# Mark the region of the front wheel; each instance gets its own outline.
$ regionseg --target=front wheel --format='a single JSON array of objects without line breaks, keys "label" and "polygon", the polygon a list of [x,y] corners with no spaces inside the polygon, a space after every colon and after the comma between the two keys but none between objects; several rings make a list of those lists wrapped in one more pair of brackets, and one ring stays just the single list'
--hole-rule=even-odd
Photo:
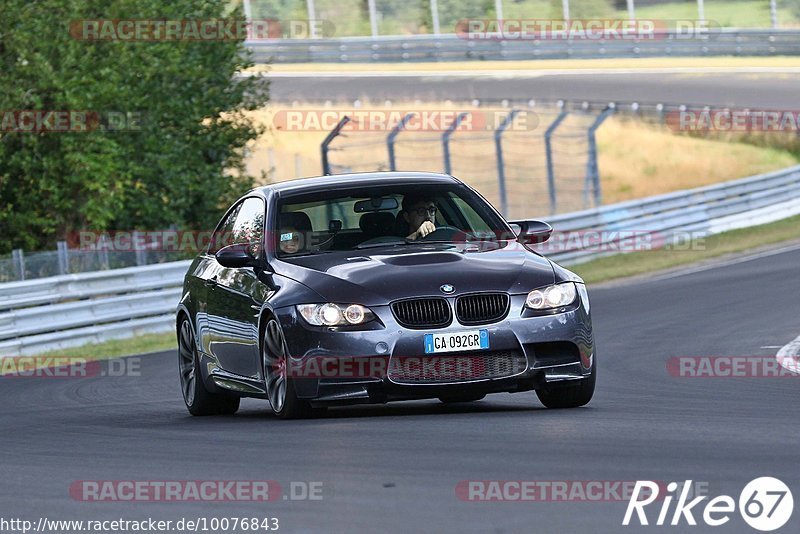
[{"label": "front wheel", "polygon": [[289,372],[288,359],[288,352],[283,333],[276,319],[271,317],[266,325],[262,345],[262,360],[266,391],[273,413],[282,419],[291,419],[308,417],[315,414],[309,402],[298,398],[294,386],[294,382]]},{"label": "front wheel", "polygon": [[240,398],[233,395],[217,394],[207,391],[203,383],[202,376],[200,370],[199,359],[192,329],[188,318],[184,318],[178,331],[178,361],[181,385],[184,401],[189,412],[194,416],[217,415],[232,415],[238,410],[240,403]]},{"label": "front wheel", "polygon": [[595,390],[596,374],[596,356],[593,360],[591,374],[587,377],[576,381],[572,385],[558,387],[550,389],[542,389],[535,391],[541,403],[548,408],[575,408],[588,404],[592,398]]}]

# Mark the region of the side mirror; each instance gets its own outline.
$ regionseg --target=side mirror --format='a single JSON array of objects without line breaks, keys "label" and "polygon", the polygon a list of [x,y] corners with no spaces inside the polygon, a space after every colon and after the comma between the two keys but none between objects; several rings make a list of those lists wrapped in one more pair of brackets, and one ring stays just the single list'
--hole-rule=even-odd
[{"label": "side mirror", "polygon": [[522,221],[509,221],[509,223],[515,231],[519,228],[519,232],[517,234],[518,240],[524,244],[538,244],[546,242],[550,237],[553,231],[553,227],[549,224],[543,221],[537,220],[524,220]]},{"label": "side mirror", "polygon": [[221,248],[215,255],[217,261],[224,267],[232,268],[253,267],[258,266],[258,261],[254,252],[254,248],[258,246],[257,244],[233,244]]}]

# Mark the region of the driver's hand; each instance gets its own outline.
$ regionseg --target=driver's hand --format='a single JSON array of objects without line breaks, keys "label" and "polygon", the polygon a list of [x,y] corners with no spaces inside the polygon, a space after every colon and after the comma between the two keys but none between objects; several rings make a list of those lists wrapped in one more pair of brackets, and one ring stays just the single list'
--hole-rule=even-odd
[{"label": "driver's hand", "polygon": [[418,229],[416,233],[419,238],[423,238],[429,234],[435,231],[436,229],[435,225],[430,221],[424,221]]}]

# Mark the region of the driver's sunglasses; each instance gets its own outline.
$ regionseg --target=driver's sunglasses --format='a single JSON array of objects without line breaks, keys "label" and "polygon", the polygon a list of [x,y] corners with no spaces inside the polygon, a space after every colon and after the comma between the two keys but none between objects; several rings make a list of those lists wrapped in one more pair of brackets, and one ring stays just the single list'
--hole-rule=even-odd
[{"label": "driver's sunglasses", "polygon": [[435,216],[437,212],[437,207],[434,206],[430,207],[424,207],[418,208],[411,210],[421,217],[428,215]]}]

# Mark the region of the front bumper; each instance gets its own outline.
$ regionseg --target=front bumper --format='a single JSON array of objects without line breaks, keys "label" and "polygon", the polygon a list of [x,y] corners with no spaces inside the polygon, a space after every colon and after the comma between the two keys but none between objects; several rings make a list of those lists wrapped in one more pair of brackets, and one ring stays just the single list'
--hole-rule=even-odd
[{"label": "front bumper", "polygon": [[[429,330],[412,330],[399,325],[394,319],[389,306],[371,307],[378,319],[362,329],[310,326],[297,314],[294,307],[281,308],[275,311],[283,329],[294,369],[295,389],[299,397],[309,399],[319,404],[340,404],[385,402],[394,400],[460,396],[468,397],[497,392],[513,392],[557,386],[590,374],[595,353],[588,299],[585,291],[579,291],[580,296],[572,305],[548,314],[536,314],[524,308],[525,295],[511,295],[510,312],[502,321],[482,326],[463,326],[456,320],[448,327]],[[392,366],[403,359],[426,358],[429,363],[437,359],[480,356],[482,352],[424,354],[424,338],[426,333],[446,333],[480,330],[488,330],[491,353],[519,353],[522,363],[512,375],[486,378],[461,377],[451,380],[439,380],[426,383],[404,383],[391,373]],[[324,366],[316,365],[321,361],[342,363]]]}]

